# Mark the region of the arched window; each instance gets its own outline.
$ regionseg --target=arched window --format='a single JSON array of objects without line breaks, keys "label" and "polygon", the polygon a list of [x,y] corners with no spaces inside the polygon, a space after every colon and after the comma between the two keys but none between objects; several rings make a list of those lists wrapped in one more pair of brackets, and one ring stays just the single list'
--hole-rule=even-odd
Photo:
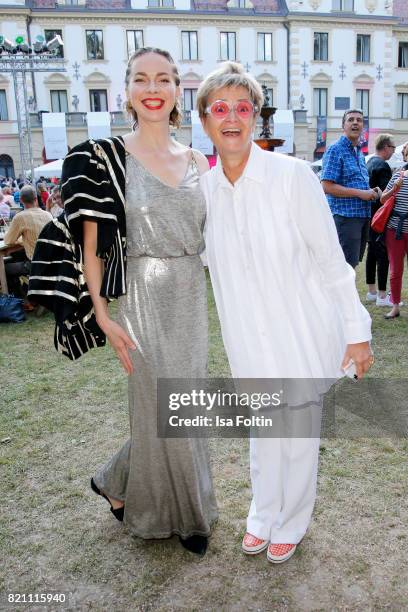
[{"label": "arched window", "polygon": [[5,154],[1,154],[0,157],[0,176],[4,176],[7,178],[11,177],[15,177],[14,166],[13,160],[9,155]]}]

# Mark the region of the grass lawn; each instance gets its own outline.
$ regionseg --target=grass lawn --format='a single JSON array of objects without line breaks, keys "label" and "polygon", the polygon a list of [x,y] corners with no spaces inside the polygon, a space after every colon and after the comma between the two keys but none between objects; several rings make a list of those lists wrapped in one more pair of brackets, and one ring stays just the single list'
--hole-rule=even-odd
[{"label": "grass lawn", "polygon": [[[106,502],[91,492],[88,480],[98,466],[106,461],[128,437],[127,388],[125,376],[109,347],[92,351],[75,363],[57,354],[53,347],[53,320],[49,314],[39,319],[32,316],[22,325],[2,324],[0,328],[1,408],[0,458],[2,519],[0,525],[0,548],[3,556],[0,566],[0,610],[8,609],[6,593],[69,593],[69,604],[48,606],[47,610],[109,610],[120,612],[132,610],[263,610],[408,610],[408,581],[407,438],[395,437],[322,439],[317,503],[310,530],[292,560],[281,566],[270,566],[264,554],[251,558],[245,557],[239,552],[250,498],[248,463],[248,444],[246,440],[210,440],[210,445],[220,514],[206,557],[199,559],[182,550],[176,538],[165,541],[144,541],[130,536],[110,514]],[[386,322],[381,316],[388,310],[368,306],[373,319],[375,362],[371,377],[405,378],[408,364],[408,306],[404,307],[400,319]],[[220,337],[218,321],[210,291],[210,376],[228,375],[228,366]],[[366,292],[361,265],[358,272],[358,285],[362,298]],[[46,609],[16,603],[11,609]],[[408,305],[408,292],[405,286],[402,297]]]}]

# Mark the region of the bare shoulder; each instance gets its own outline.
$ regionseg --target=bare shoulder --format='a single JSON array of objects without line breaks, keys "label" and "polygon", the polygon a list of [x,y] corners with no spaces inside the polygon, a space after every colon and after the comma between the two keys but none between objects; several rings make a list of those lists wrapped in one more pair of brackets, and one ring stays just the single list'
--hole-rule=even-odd
[{"label": "bare shoulder", "polygon": [[183,149],[186,155],[191,159],[192,154],[197,164],[200,175],[206,173],[210,168],[209,163],[207,159],[203,153],[196,149],[192,149],[191,147],[187,147],[178,143],[180,149]]},{"label": "bare shoulder", "polygon": [[209,164],[207,158],[199,150],[190,148],[180,143],[176,142],[177,148],[181,151],[184,156],[185,154],[190,161],[192,155],[193,155],[198,167],[199,173],[201,175],[205,173],[209,170]]},{"label": "bare shoulder", "polygon": [[133,138],[134,140],[134,132],[128,132],[124,134],[123,133],[122,138],[124,142],[124,143],[126,147]]},{"label": "bare shoulder", "polygon": [[196,149],[192,149],[192,153],[194,154],[195,161],[196,160],[200,175],[205,173],[209,171],[210,168],[208,160],[203,153]]}]

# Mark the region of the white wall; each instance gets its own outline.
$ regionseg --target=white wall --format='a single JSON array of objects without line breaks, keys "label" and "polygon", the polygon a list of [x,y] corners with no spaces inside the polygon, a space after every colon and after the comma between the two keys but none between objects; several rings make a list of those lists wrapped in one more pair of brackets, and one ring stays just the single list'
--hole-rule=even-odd
[{"label": "white wall", "polygon": [[[221,30],[237,31],[237,47],[238,59],[244,64],[249,63],[251,73],[257,76],[267,73],[277,81],[273,83],[274,91],[274,103],[286,109],[286,52],[281,50],[286,46],[286,32],[282,27],[273,32],[274,42],[274,62],[257,62],[257,29],[250,26],[235,28],[233,23],[227,24],[222,28],[209,25],[198,26],[163,24],[153,24],[142,27],[129,24],[128,29],[144,29],[144,45],[161,47],[169,51],[178,65],[181,76],[193,73],[199,77],[195,85],[188,78],[188,87],[198,86],[201,79],[212,70],[219,66],[220,56],[219,34]],[[106,76],[110,83],[101,85],[101,89],[108,89],[109,111],[117,110],[116,98],[119,93],[124,100],[124,82],[127,58],[126,28],[120,25],[108,25],[97,28],[103,30],[105,58],[110,58],[102,61],[86,60],[85,30],[93,27],[91,23],[87,25],[67,24],[63,29],[64,48],[66,75],[69,79],[67,86],[69,102],[69,110],[73,111],[71,103],[73,95],[78,95],[80,102],[78,110],[84,112],[89,110],[89,96],[88,89],[82,80],[96,71]],[[182,30],[198,30],[199,61],[182,61],[181,34]],[[42,84],[50,75],[36,74],[38,109],[50,110],[49,88]],[[32,27],[33,39],[50,26],[37,24]],[[74,76],[73,65],[77,62],[80,66],[79,71],[81,77],[77,80]]]},{"label": "white wall", "polygon": [[[73,112],[72,97],[76,94],[80,101],[78,111],[85,112],[89,110],[89,88],[83,80],[96,72],[104,79],[98,87],[97,80],[91,88],[107,89],[109,110],[116,111],[118,93],[125,100],[124,80],[127,60],[126,29],[143,29],[145,45],[162,47],[169,50],[177,63],[186,87],[198,87],[200,80],[219,65],[220,59],[219,31],[237,31],[237,57],[244,65],[248,62],[252,74],[274,88],[274,105],[282,109],[287,108],[287,82],[286,78],[287,34],[282,24],[267,17],[256,19],[259,25],[254,25],[254,19],[250,17],[243,23],[242,17],[224,16],[203,18],[179,16],[175,21],[165,11],[160,16],[135,13],[122,22],[114,23],[98,12],[97,21],[83,21],[84,17],[79,13],[80,24],[72,14],[61,24],[61,19],[46,17],[35,11],[31,28],[32,40],[38,34],[43,34],[45,29],[58,28],[63,30],[66,77],[51,75],[57,84],[48,87],[43,82],[51,78],[49,74],[37,73],[36,78],[38,109],[51,110],[49,89],[67,89],[69,110]],[[310,0],[304,0],[303,5],[294,6],[296,0],[288,0],[296,10],[307,11],[314,16],[312,26],[300,16],[296,23],[291,22],[291,66],[292,106],[299,109],[299,95],[304,95],[310,123],[309,137],[313,142],[315,121],[312,115],[312,78],[321,71],[329,75],[329,130],[338,129],[343,111],[334,111],[334,97],[349,96],[351,105],[355,105],[355,89],[365,87],[352,81],[362,74],[368,75],[367,83],[370,89],[370,124],[373,128],[385,130],[399,130],[402,139],[404,131],[408,140],[408,121],[396,121],[397,90],[408,92],[408,69],[397,69],[398,40],[408,40],[408,29],[397,28],[393,31],[391,25],[378,27],[376,23],[357,24],[350,20],[336,23],[318,17],[324,12],[330,12],[331,0],[321,0],[319,11],[313,11]],[[105,61],[89,61],[86,55],[85,29],[103,29],[104,36]],[[182,61],[181,30],[198,30],[199,61]],[[259,30],[273,32],[273,62],[261,62],[257,60],[256,35]],[[315,29],[329,32],[329,62],[313,62],[313,33]],[[367,64],[356,64],[356,32],[371,33],[371,62]],[[25,22],[15,10],[15,17],[0,21],[0,33],[13,39],[19,34],[25,34]],[[7,89],[9,118],[16,120],[12,80],[4,74],[0,81],[0,89]],[[363,15],[372,0],[358,0],[356,12]],[[146,9],[148,0],[132,0],[133,8]],[[384,0],[378,0],[375,14],[385,13]],[[343,61],[346,67],[346,78],[341,80],[339,66]],[[80,78],[75,79],[73,65],[78,62]],[[377,79],[377,64],[383,67],[382,80]],[[303,79],[301,64],[307,62],[307,77]],[[0,122],[1,133],[7,128],[6,122]],[[185,6],[176,0],[177,8]],[[329,133],[329,140],[335,136],[333,131]]]},{"label": "white wall", "polygon": [[[306,12],[318,14],[321,13],[328,13],[332,12],[333,0],[315,0],[317,8],[314,8],[314,4],[309,0],[286,0],[290,12]],[[385,6],[385,0],[354,0],[354,13],[360,15],[382,16],[389,15],[391,11],[387,10]]]},{"label": "white wall", "polygon": [[[301,27],[296,35],[299,39],[299,43],[301,63],[306,62],[308,75],[306,79],[302,77],[302,70],[300,66],[300,88],[305,98],[305,103],[309,116],[313,116],[313,104],[312,91],[314,87],[327,87],[329,91],[328,110],[329,117],[340,118],[344,111],[334,109],[334,97],[349,97],[351,106],[356,104],[356,89],[370,89],[370,115],[373,120],[384,122],[384,103],[385,85],[387,73],[385,52],[387,40],[393,35],[388,27],[388,33],[384,30],[366,26],[362,29],[356,25],[351,29],[325,27],[324,22],[320,28]],[[329,32],[329,56],[327,62],[313,61],[313,38],[315,30]],[[357,33],[370,34],[371,38],[371,55],[369,63],[357,63],[356,58]],[[317,77],[318,73],[324,73],[332,80],[325,83],[323,79],[317,83],[313,83],[313,77]],[[381,80],[377,79],[377,68],[378,64],[383,68]],[[345,79],[340,78],[340,64],[345,66]],[[359,81],[363,74],[367,76]]]}]

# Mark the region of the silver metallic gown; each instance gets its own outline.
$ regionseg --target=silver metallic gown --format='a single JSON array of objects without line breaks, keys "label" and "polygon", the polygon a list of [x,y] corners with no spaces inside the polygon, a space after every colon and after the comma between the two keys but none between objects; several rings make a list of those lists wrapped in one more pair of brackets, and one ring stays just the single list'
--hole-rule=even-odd
[{"label": "silver metallic gown", "polygon": [[127,293],[119,299],[118,321],[137,345],[137,350],[131,353],[135,372],[129,377],[129,406],[131,438],[122,448],[94,477],[97,486],[109,496],[125,502],[124,522],[134,534],[143,538],[165,538],[177,533],[185,538],[195,534],[209,535],[211,523],[218,517],[210,469],[206,439],[165,439],[157,437],[157,377],[205,377],[207,370],[207,305],[205,275],[199,254],[203,249],[202,231],[205,218],[205,201],[200,189],[196,164],[192,161],[180,186],[173,188],[163,183],[144,168],[135,158],[128,154],[126,160],[127,279]]}]

